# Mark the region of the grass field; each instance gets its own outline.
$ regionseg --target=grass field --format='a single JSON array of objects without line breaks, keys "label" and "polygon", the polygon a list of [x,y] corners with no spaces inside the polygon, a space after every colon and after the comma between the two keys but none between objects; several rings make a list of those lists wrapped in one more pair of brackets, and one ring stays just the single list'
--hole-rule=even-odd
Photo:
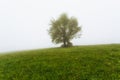
[{"label": "grass field", "polygon": [[53,48],[49,49],[35,50],[19,52],[14,52],[10,54],[1,54],[0,57],[0,80],[120,80],[120,44],[113,44],[109,45],[102,45],[84,46],[79,46],[68,48]]}]

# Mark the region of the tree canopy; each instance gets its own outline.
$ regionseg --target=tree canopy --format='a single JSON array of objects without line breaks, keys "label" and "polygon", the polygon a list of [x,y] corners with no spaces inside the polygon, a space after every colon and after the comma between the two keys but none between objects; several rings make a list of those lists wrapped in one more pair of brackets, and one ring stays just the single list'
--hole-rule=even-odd
[{"label": "tree canopy", "polygon": [[49,30],[49,33],[52,39],[52,42],[57,43],[55,44],[62,43],[63,43],[62,47],[67,47],[72,46],[72,43],[69,41],[72,40],[74,37],[75,39],[76,34],[80,31],[81,31],[81,27],[78,27],[78,22],[76,18],[74,17],[70,17],[70,18],[66,15],[68,14],[63,13],[65,14],[59,15],[61,16],[57,19],[56,20],[54,19],[51,20],[51,26]]}]

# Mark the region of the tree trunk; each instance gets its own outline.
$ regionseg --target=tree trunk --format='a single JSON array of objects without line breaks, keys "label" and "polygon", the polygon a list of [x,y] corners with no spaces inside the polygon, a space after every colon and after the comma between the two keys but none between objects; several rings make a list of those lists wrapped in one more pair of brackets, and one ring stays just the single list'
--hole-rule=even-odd
[{"label": "tree trunk", "polygon": [[66,47],[67,46],[66,41],[66,34],[65,27],[63,27],[63,47]]},{"label": "tree trunk", "polygon": [[63,42],[63,47],[66,47],[67,46],[65,38]]}]

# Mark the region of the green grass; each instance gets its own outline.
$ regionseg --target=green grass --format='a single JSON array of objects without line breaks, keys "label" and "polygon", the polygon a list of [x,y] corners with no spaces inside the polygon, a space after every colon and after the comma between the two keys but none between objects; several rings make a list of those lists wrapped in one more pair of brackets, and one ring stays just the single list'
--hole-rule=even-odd
[{"label": "green grass", "polygon": [[0,55],[0,80],[120,80],[120,44],[114,44],[110,45],[102,45],[84,46],[79,46],[68,48],[53,48],[49,49],[35,50],[19,52],[14,52],[11,54],[4,54]]}]

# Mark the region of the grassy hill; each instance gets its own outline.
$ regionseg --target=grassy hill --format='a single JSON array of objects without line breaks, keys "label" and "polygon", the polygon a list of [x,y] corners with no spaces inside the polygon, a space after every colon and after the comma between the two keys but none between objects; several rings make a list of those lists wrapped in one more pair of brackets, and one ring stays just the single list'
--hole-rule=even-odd
[{"label": "grassy hill", "polygon": [[120,44],[114,44],[110,45],[102,45],[84,46],[79,46],[68,48],[53,48],[49,49],[35,50],[19,52],[14,52],[11,54],[4,54],[0,55],[0,80],[120,80]]}]

